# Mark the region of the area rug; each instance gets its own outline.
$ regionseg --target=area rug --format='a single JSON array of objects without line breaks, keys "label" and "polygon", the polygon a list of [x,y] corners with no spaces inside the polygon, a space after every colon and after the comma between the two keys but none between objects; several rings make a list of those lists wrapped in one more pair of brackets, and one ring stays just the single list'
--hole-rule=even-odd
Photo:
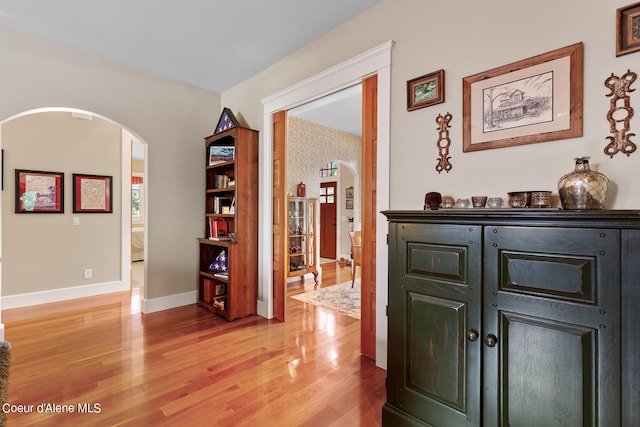
[{"label": "area rug", "polygon": [[300,301],[339,312],[355,318],[360,319],[360,283],[358,279],[351,289],[351,281],[295,295],[290,297]]}]

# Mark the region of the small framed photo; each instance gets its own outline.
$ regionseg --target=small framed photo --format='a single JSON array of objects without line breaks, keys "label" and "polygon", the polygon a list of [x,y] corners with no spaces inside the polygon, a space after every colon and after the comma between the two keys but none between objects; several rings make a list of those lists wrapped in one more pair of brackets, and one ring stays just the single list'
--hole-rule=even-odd
[{"label": "small framed photo", "polygon": [[354,207],[354,200],[352,199],[347,199],[345,202],[345,208],[349,210],[352,210]]},{"label": "small framed photo", "polygon": [[209,156],[208,165],[211,166],[226,162],[233,161],[235,157],[235,147],[231,146],[221,146],[211,145],[209,148]]},{"label": "small framed photo", "polygon": [[616,14],[616,56],[620,56],[638,51],[640,50],[640,3],[636,3],[617,9]]},{"label": "small framed photo", "polygon": [[227,294],[226,293],[226,284],[222,283],[219,283],[215,285],[215,296],[219,296]]},{"label": "small framed photo", "polygon": [[445,102],[445,82],[444,69],[439,70],[413,79],[407,81],[407,110],[410,111]]},{"label": "small framed photo", "polygon": [[354,197],[354,187],[352,186],[345,188],[346,192],[346,199],[353,199]]},{"label": "small framed photo", "polygon": [[73,174],[73,213],[113,213],[112,200],[112,176],[95,175],[77,174]]},{"label": "small framed photo", "polygon": [[64,213],[64,174],[57,172],[36,171],[15,169],[15,213]]}]

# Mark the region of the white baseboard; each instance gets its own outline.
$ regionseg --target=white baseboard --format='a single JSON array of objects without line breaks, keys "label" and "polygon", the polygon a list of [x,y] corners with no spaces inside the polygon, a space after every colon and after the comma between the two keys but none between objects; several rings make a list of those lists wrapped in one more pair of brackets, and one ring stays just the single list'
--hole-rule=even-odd
[{"label": "white baseboard", "polygon": [[129,286],[120,281],[70,287],[16,295],[2,296],[2,301],[1,305],[3,310],[6,309],[16,308],[67,300],[124,291],[129,290]]},{"label": "white baseboard", "polygon": [[141,309],[142,313],[147,314],[155,312],[183,306],[197,303],[198,294],[196,290],[188,292],[155,298],[149,299],[142,299],[141,304]]}]

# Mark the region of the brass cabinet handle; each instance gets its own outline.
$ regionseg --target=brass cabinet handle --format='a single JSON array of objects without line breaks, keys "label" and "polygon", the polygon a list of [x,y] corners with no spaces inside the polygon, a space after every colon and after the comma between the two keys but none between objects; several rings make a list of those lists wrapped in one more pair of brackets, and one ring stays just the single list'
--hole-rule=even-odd
[{"label": "brass cabinet handle", "polygon": [[485,345],[489,347],[493,347],[497,344],[498,340],[494,335],[490,334],[486,336],[484,340]]}]

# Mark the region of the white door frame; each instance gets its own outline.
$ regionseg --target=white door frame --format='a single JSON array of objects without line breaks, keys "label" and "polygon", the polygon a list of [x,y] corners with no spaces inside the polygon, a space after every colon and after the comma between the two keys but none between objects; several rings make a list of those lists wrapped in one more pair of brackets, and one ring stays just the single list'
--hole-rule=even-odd
[{"label": "white door frame", "polygon": [[[379,212],[389,208],[389,176],[390,130],[391,57],[392,41],[388,41],[380,45],[314,76],[263,99],[264,111],[263,142],[260,148],[259,168],[262,179],[259,184],[259,254],[258,258],[259,282],[257,309],[258,314],[269,319],[273,318],[273,275],[272,271],[273,249],[273,205],[273,114],[279,111],[287,110],[313,100],[353,85],[372,75],[378,75],[378,88],[377,183],[377,196],[376,205]],[[387,267],[388,248],[386,243],[387,227],[386,218],[378,212],[376,225],[376,258],[381,261],[376,263],[376,356],[376,365],[386,370],[387,354],[387,335],[386,308],[387,302]]]}]

